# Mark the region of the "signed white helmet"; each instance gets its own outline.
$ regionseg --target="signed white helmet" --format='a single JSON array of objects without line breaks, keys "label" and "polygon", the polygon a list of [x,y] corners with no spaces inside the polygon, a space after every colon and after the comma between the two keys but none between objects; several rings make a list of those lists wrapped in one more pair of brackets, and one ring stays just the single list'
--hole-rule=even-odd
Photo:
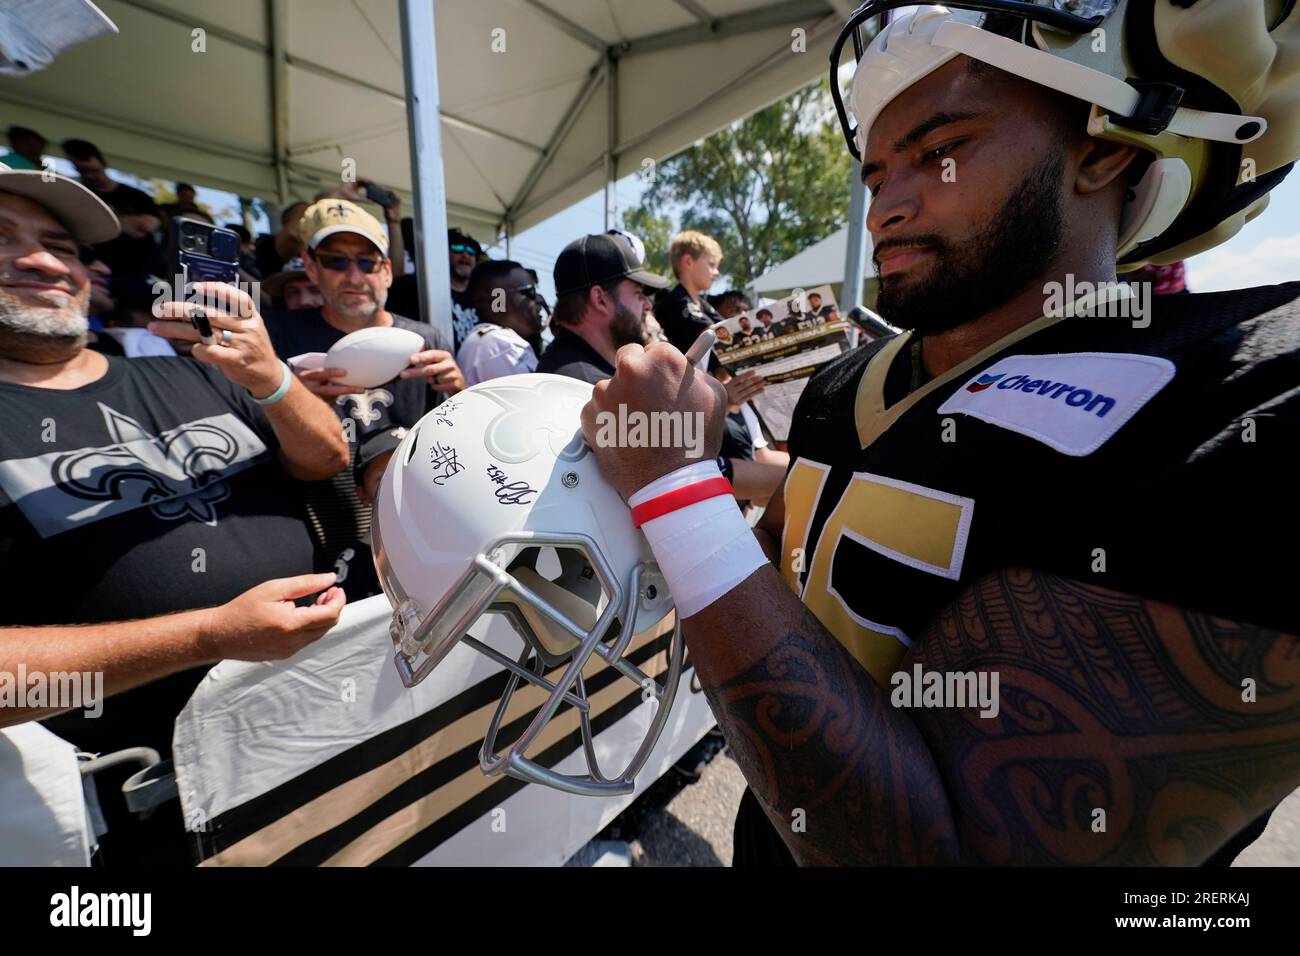
[{"label": "signed white helmet", "polygon": [[[604,796],[627,793],[662,732],[679,682],[685,649],[679,623],[673,629],[664,673],[647,674],[625,656],[634,636],[662,623],[674,605],[643,535],[633,526],[628,506],[602,476],[580,430],[580,411],[591,395],[592,385],[562,376],[535,374],[496,378],[459,393],[425,416],[405,437],[389,462],[375,507],[373,529],[375,560],[382,586],[394,608],[391,630],[399,673],[407,687],[418,683],[461,642],[499,662],[511,674],[479,752],[482,769],[578,794]],[[626,767],[608,775],[597,764],[586,681],[601,661],[642,689],[643,699],[657,702],[647,735]],[[568,707],[577,709],[588,773],[564,774],[539,764],[530,750],[545,749],[547,723]],[[547,691],[547,699],[513,744],[498,745],[505,716],[521,680]],[[503,615],[522,642],[517,656],[504,654],[468,632],[487,614]]]}]

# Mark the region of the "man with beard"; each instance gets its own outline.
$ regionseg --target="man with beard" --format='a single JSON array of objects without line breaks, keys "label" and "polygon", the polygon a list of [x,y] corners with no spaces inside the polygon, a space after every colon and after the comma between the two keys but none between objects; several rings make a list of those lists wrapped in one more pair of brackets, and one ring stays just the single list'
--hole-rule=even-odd
[{"label": "man with beard", "polygon": [[[447,233],[453,328],[453,350],[457,352],[473,328],[480,321],[469,293],[469,280],[482,254],[482,248],[478,241],[460,229],[453,227]],[[406,272],[395,279],[390,290],[389,301],[393,310],[400,314],[424,320],[428,317],[420,316],[419,291],[417,273]],[[399,234],[403,237],[405,248],[415,255],[414,232],[414,221],[409,217],[401,220]]]},{"label": "man with beard", "polygon": [[751,321],[747,316],[742,315],[739,320],[739,328],[734,338],[736,345],[742,347],[757,344],[765,340],[765,337],[759,332],[753,329]]},{"label": "man with beard", "polygon": [[813,325],[819,325],[824,323],[829,320],[829,316],[836,308],[832,305],[823,305],[821,295],[815,292],[808,293],[809,313]]},{"label": "man with beard", "polygon": [[442,331],[386,310],[387,292],[393,280],[386,234],[374,217],[350,201],[328,197],[310,206],[302,215],[303,268],[325,304],[318,309],[268,314],[267,325],[277,354],[286,359],[309,352],[327,352],[343,336],[369,327],[395,327],[416,332],[424,339],[425,348],[410,357],[410,366],[391,381],[370,390],[334,382],[346,373],[341,369],[321,368],[300,372],[299,379],[315,394],[329,402],[342,422],[351,447],[353,469],[311,486],[307,493],[308,510],[319,545],[331,560],[344,554],[340,579],[352,600],[377,592],[368,551],[370,510],[362,496],[373,492],[400,437],[446,396],[465,388],[464,379]]},{"label": "man with beard", "polygon": [[[1300,282],[1213,294],[1154,297],[1153,312],[1136,320],[1118,307],[1132,294],[1115,265],[1178,259],[1226,240],[1261,204],[1297,157],[1295,52],[1294,8],[1266,1],[1243,4],[1240,20],[1188,7],[1121,0],[1098,22],[1034,4],[925,6],[882,27],[861,56],[843,126],[872,198],[867,212],[885,317],[906,329],[845,355],[811,379],[792,418],[788,479],[752,534],[717,495],[717,470],[667,450],[592,446],[605,476],[630,502],[671,590],[699,679],[749,785],[736,822],[737,864],[1224,864],[1262,831],[1268,810],[1300,784],[1300,624],[1285,550],[1300,534],[1291,458],[1300,429]],[[601,411],[706,413],[714,443],[722,427],[723,390],[669,346],[623,348],[613,376],[582,412],[589,438]],[[1134,64],[1145,89],[1179,82],[1174,101],[1111,100]],[[1052,309],[1049,289],[1078,280],[1104,289]],[[854,16],[835,49],[882,7],[868,2]],[[1105,60],[1089,47],[1097,31],[1124,53]],[[1238,183],[1244,140],[1260,175]],[[1051,47],[1034,42],[1042,16],[1053,22]]]},{"label": "man with beard", "polygon": [[[71,179],[0,169],[0,396],[7,413],[0,435],[0,567],[4,567],[5,599],[0,604],[0,674],[101,673],[103,713],[53,701],[23,706],[0,705],[0,727],[37,719],[85,752],[105,754],[143,745],[169,755],[174,720],[209,666],[222,659],[275,660],[292,655],[332,627],[344,603],[332,574],[313,574],[314,553],[302,510],[300,480],[322,479],[346,466],[346,448],[331,410],[295,381],[274,354],[251,299],[231,286],[200,282],[196,292],[218,304],[205,309],[217,335],[212,344],[194,346],[194,358],[112,358],[86,348],[91,282],[77,245],[109,242],[120,230],[115,216],[104,203]],[[145,820],[129,814],[118,787],[134,767],[122,766],[95,777],[109,831],[100,843],[102,863],[189,863],[186,835],[178,803],[166,804]],[[199,337],[185,316],[192,303],[161,303],[154,331],[193,342]],[[315,604],[299,607],[293,601],[319,592]]]},{"label": "man with beard", "polygon": [[593,383],[603,381],[613,373],[613,359],[620,347],[630,344],[644,345],[649,341],[643,318],[650,305],[645,289],[668,289],[669,281],[644,269],[627,243],[607,234],[589,235],[568,244],[557,259],[553,274],[557,297],[551,324],[554,338],[539,360],[537,371],[569,376]]}]

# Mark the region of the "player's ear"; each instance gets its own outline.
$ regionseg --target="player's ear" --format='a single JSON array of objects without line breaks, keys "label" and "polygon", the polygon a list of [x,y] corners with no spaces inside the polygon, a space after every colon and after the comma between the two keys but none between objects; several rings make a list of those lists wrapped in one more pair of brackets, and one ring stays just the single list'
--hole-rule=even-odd
[{"label": "player's ear", "polygon": [[1088,136],[1084,143],[1084,154],[1075,177],[1074,185],[1077,192],[1086,195],[1104,190],[1123,174],[1138,157],[1139,151],[1136,147]]},{"label": "player's ear", "polygon": [[311,250],[305,250],[302,258],[304,270],[310,280],[319,287],[321,285],[320,280],[320,266]]}]

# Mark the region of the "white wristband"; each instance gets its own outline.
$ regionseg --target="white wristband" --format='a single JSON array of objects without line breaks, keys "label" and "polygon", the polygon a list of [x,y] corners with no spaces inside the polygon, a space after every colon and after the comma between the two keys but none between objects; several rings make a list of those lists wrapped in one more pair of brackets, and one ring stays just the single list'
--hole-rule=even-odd
[{"label": "white wristband", "polygon": [[[732,495],[719,495],[693,504],[645,522],[641,527],[667,583],[680,619],[689,617],[713,603],[745,580],[768,561]],[[687,465],[656,480],[630,496],[628,504],[633,507],[676,489],[722,475],[714,460]]]}]

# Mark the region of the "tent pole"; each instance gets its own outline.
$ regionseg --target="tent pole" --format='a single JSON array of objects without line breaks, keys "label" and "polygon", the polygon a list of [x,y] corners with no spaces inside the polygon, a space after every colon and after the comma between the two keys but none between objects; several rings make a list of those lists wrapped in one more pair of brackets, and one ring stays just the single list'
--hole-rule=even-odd
[{"label": "tent pole", "polygon": [[[272,137],[278,202],[284,204],[290,201],[287,173],[287,163],[289,139],[289,112],[288,71],[286,47],[286,0],[268,0],[271,71]],[[277,223],[272,223],[273,229],[278,227]]]},{"label": "tent pole", "polygon": [[420,318],[442,330],[450,344],[454,342],[451,309],[452,294],[448,262],[446,197],[442,156],[433,0],[400,0],[401,33],[413,200],[416,271],[420,303]]},{"label": "tent pole", "polygon": [[866,204],[866,190],[860,175],[861,165],[854,161],[851,170],[851,195],[846,248],[846,254],[840,307],[844,312],[862,304],[863,285],[867,244],[867,235],[865,226]]},{"label": "tent pole", "polygon": [[619,116],[617,78],[618,80],[618,60],[608,55],[606,63],[606,75],[608,116],[607,121],[607,142],[605,170],[605,195],[604,228],[608,230],[616,227],[616,164],[615,151],[618,141],[618,120]]}]

